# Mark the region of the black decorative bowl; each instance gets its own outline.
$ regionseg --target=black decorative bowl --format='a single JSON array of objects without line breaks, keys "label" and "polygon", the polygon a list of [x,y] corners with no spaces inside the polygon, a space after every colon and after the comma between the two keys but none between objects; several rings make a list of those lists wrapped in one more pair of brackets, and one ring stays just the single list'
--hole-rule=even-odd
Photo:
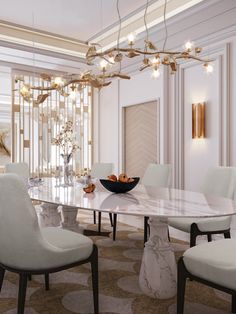
[{"label": "black decorative bowl", "polygon": [[125,193],[133,189],[138,183],[140,179],[139,177],[133,177],[134,181],[132,182],[126,182],[128,183],[116,181],[116,182],[110,180],[104,179],[100,179],[101,184],[108,190],[111,192],[118,193]]}]

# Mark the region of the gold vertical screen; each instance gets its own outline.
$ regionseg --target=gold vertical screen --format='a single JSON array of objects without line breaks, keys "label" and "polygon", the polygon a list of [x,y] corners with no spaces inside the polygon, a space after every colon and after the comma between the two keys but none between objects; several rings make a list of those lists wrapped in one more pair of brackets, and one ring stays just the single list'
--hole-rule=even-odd
[{"label": "gold vertical screen", "polygon": [[[51,144],[53,138],[55,138],[67,121],[72,121],[77,144],[79,147],[73,156],[72,162],[74,170],[76,174],[83,174],[86,170],[91,168],[92,156],[92,88],[88,85],[81,89],[77,94],[76,100],[63,96],[56,90],[52,90],[46,100],[42,104],[37,104],[36,98],[43,92],[36,90],[32,90],[32,101],[26,102],[20,94],[21,87],[26,83],[46,87],[48,82],[44,81],[39,77],[28,75],[21,75],[22,80],[16,80],[13,76],[12,85],[13,89],[12,104],[12,162],[27,162],[32,176],[51,176],[57,167],[63,165],[63,160],[60,154],[62,153],[59,147]],[[70,93],[69,87],[65,87],[65,92]]]}]

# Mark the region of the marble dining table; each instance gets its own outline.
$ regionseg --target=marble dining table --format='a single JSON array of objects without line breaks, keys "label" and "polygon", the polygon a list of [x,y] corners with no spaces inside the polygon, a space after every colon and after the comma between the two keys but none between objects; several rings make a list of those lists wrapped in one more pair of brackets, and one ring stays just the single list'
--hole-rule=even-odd
[{"label": "marble dining table", "polygon": [[145,217],[143,216],[149,216],[150,234],[149,240],[145,243],[139,277],[139,285],[144,294],[154,298],[165,299],[175,296],[177,289],[177,268],[173,250],[168,238],[168,218],[209,218],[232,215],[236,214],[236,204],[233,200],[200,193],[182,190],[165,188],[158,188],[151,186],[137,185],[130,193],[117,194],[106,191],[98,181],[94,192],[88,194],[83,191],[83,185],[76,182],[69,186],[59,186],[55,178],[45,178],[41,185],[29,188],[29,194],[31,199],[47,203],[59,205],[76,211],[79,209]]}]

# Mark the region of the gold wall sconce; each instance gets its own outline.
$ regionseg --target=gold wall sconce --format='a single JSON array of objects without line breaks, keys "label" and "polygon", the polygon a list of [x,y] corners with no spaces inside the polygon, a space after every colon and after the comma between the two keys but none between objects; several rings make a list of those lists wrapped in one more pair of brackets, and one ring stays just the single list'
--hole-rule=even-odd
[{"label": "gold wall sconce", "polygon": [[204,138],[206,137],[205,130],[205,104],[204,102],[202,103],[198,103],[192,104],[192,137],[193,139]]}]

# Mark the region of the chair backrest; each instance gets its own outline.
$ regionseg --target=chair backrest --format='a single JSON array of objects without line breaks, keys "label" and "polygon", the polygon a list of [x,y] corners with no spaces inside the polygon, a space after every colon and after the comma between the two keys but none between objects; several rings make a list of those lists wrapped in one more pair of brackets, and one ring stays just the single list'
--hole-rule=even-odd
[{"label": "chair backrest", "polygon": [[100,179],[107,179],[107,176],[111,175],[113,171],[114,164],[112,163],[94,163],[91,168],[91,176]]},{"label": "chair backrest", "polygon": [[23,162],[18,162],[20,163],[10,163],[5,165],[5,173],[13,173],[19,176],[20,177],[27,183],[29,176],[29,169],[28,164]]},{"label": "chair backrest", "polygon": [[4,174],[0,176],[0,253],[0,263],[12,267],[25,267],[29,263],[41,258],[42,249],[40,253],[40,248],[42,248],[41,234],[38,223],[37,215],[27,192],[25,185],[20,177],[15,174]]},{"label": "chair backrest", "polygon": [[151,186],[162,187],[169,187],[171,183],[171,165],[167,164],[156,164],[153,163],[149,164],[146,170],[142,179],[142,184]]},{"label": "chair backrest", "polygon": [[205,194],[211,194],[232,199],[234,196],[236,185],[236,167],[213,167],[208,170],[208,171],[200,188],[201,189],[199,190]]}]

